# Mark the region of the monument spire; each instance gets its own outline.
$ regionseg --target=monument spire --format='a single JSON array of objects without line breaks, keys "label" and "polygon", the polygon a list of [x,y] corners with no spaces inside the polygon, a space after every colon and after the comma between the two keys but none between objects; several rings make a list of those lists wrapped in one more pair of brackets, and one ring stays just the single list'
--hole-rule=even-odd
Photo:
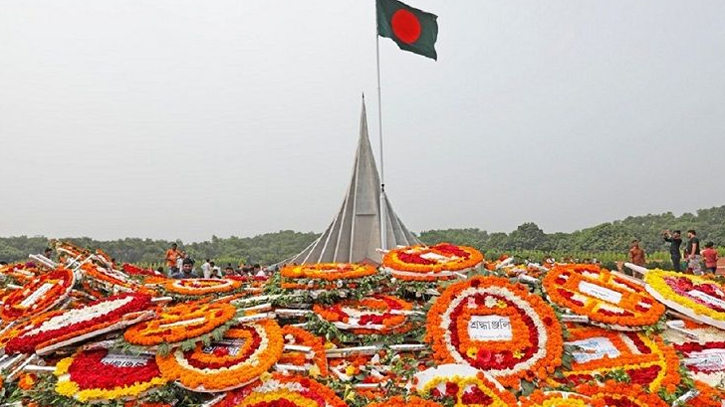
[{"label": "monument spire", "polygon": [[[411,245],[419,242],[404,225],[393,210],[387,196],[381,195],[380,178],[369,139],[364,96],[363,97],[359,138],[353,166],[352,178],[341,208],[325,232],[301,253],[287,262],[292,263],[360,262],[369,261],[380,263],[382,258],[377,248],[389,249],[401,245]],[[383,227],[388,247],[383,247],[381,228]],[[381,223],[383,209],[386,215],[383,222]]]}]

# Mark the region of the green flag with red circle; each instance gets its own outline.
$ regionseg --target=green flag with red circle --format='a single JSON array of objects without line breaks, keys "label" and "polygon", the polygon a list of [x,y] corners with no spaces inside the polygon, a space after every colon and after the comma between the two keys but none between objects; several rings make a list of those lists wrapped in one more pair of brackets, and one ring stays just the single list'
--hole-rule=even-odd
[{"label": "green flag with red circle", "polygon": [[401,49],[437,60],[437,54],[435,48],[438,33],[437,16],[409,6],[397,0],[376,0],[377,6],[377,19],[378,35],[392,39]]}]

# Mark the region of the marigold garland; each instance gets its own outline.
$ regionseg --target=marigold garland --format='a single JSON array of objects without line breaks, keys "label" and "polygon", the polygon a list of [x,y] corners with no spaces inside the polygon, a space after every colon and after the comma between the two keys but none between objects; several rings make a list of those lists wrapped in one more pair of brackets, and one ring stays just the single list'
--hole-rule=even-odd
[{"label": "marigold garland", "polygon": [[287,376],[279,374],[273,374],[270,378],[265,380],[260,384],[251,385],[241,389],[229,392],[217,407],[257,406],[274,407],[294,406],[317,407],[347,407],[346,403],[337,396],[334,391],[312,379],[299,376]]},{"label": "marigold garland", "polygon": [[410,396],[410,397],[406,399],[401,396],[396,396],[381,402],[374,402],[367,405],[366,407],[443,407],[441,404],[414,396]]},{"label": "marigold garland", "polygon": [[70,292],[75,282],[75,279],[72,271],[65,268],[58,268],[50,272],[43,274],[33,279],[31,282],[20,289],[13,291],[2,299],[2,307],[0,307],[0,317],[4,320],[15,320],[28,317],[39,314],[53,307],[63,300]]},{"label": "marigold garland", "polygon": [[575,390],[579,393],[590,397],[595,405],[611,407],[671,407],[655,394],[646,392],[641,385],[617,382],[609,380],[602,385],[590,384],[584,384],[576,386]]},{"label": "marigold garland", "polygon": [[[595,375],[602,375],[615,370],[624,370],[629,376],[632,383],[645,387],[654,392],[663,387],[672,393],[680,380],[679,368],[680,361],[673,347],[665,344],[660,337],[649,337],[643,333],[627,332],[616,332],[594,327],[569,328],[570,337],[567,344],[577,345],[581,348],[575,351],[570,370],[563,373],[567,381],[576,384],[592,381]],[[591,346],[606,346],[607,349],[595,348]]]},{"label": "marigold garland", "polygon": [[280,327],[273,320],[263,320],[238,326],[226,332],[223,340],[237,342],[218,342],[207,348],[200,344],[193,350],[185,352],[179,348],[166,356],[157,355],[157,362],[163,376],[169,380],[178,380],[183,386],[197,391],[208,392],[227,390],[246,385],[270,369],[281,357],[284,343]]},{"label": "marigold garland", "polygon": [[[469,280],[453,284],[442,293],[428,313],[426,341],[432,344],[435,359],[443,363],[466,363],[487,372],[507,387],[518,387],[520,379],[544,379],[560,365],[563,349],[562,330],[554,310],[538,296],[533,295],[521,284],[511,284],[507,279],[495,277],[475,277]],[[505,325],[510,325],[510,339],[478,340],[469,337],[469,326],[478,324],[473,318],[487,320],[491,325],[504,324],[498,327],[505,330]]]},{"label": "marigold garland", "polygon": [[382,266],[389,271],[398,279],[413,281],[433,281],[439,279],[454,278],[453,272],[464,272],[480,265],[484,258],[481,252],[471,247],[454,245],[447,243],[441,243],[434,246],[415,245],[391,250],[383,257]]},{"label": "marigold garland", "polygon": [[150,356],[145,364],[121,367],[115,366],[104,362],[104,358],[108,355],[108,350],[103,349],[80,352],[71,357],[63,359],[56,364],[55,375],[59,378],[56,387],[56,392],[67,397],[72,397],[83,402],[113,400],[121,398],[132,397],[136,398],[153,388],[166,384],[167,380],[161,376],[154,358]]},{"label": "marigold garland", "polygon": [[402,327],[408,319],[404,312],[413,310],[412,304],[399,298],[385,295],[375,295],[371,297],[356,301],[347,301],[328,306],[317,304],[313,305],[313,311],[328,322],[346,324],[339,327],[349,325],[353,332],[362,334],[371,333],[389,333],[394,331],[402,333],[411,327]]},{"label": "marigold garland", "polygon": [[8,341],[5,348],[7,353],[31,353],[38,349],[76,337],[92,333],[111,326],[120,324],[132,317],[138,312],[146,309],[150,306],[151,297],[143,294],[123,294],[91,303],[84,307],[65,311],[49,312],[30,319],[23,327],[23,331]]},{"label": "marigold garland", "polygon": [[[512,393],[502,389],[499,385],[488,379],[481,371],[471,375],[445,375],[435,376],[424,383],[418,382],[417,375],[412,390],[421,395],[430,397],[434,400],[442,403],[447,399],[454,399],[454,407],[512,407],[516,405],[516,400]],[[451,365],[444,365],[432,369],[437,372],[441,369]]]},{"label": "marigold garland", "polygon": [[181,304],[159,310],[156,318],[132,326],[123,333],[126,341],[132,344],[144,346],[151,346],[166,343],[174,343],[197,337],[210,332],[232,319],[236,313],[236,307],[227,303],[197,303]]},{"label": "marigold garland", "polygon": [[296,365],[301,366],[308,366],[310,362],[317,368],[312,370],[311,376],[320,376],[324,377],[328,375],[328,362],[322,338],[315,335],[301,328],[290,326],[284,326],[282,329],[282,334],[287,345],[293,345],[306,346],[311,348],[314,356],[311,361],[301,352],[289,351],[285,351],[281,357],[279,363]]},{"label": "marigold garland", "polygon": [[355,279],[370,276],[377,273],[377,269],[373,266],[368,264],[350,263],[320,263],[316,264],[288,265],[280,269],[280,273],[283,278],[294,279],[306,279],[332,281],[346,279]]},{"label": "marigold garland", "polygon": [[538,390],[528,396],[522,397],[519,401],[519,407],[604,407],[604,405],[601,401],[595,402],[588,397],[574,393],[566,392],[545,392]]},{"label": "marigold garland", "polygon": [[642,327],[655,324],[664,313],[665,307],[657,301],[640,286],[632,283],[596,265],[588,264],[571,264],[567,265],[557,265],[549,271],[542,281],[543,286],[550,300],[558,305],[569,309],[577,314],[587,316],[591,321],[607,324],[616,329],[621,326],[628,327]]},{"label": "marigold garland", "polygon": [[122,287],[128,289],[138,290],[139,288],[120,273],[116,272],[110,271],[100,266],[94,264],[86,263],[81,266],[81,269],[85,275],[91,279],[95,280],[108,285]]},{"label": "marigold garland", "polygon": [[162,282],[165,289],[173,293],[184,295],[196,296],[229,292],[237,289],[242,286],[242,282],[231,279],[169,279]]},{"label": "marigold garland", "polygon": [[725,286],[714,281],[700,276],[682,274],[677,272],[655,269],[645,273],[646,290],[657,299],[672,308],[700,321],[717,327],[725,330]]}]

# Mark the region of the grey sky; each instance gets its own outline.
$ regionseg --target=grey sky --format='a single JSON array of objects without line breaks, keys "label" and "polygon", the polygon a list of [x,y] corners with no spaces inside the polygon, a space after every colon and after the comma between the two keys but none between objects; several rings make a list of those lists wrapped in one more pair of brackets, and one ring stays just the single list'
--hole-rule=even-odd
[{"label": "grey sky", "polygon": [[[326,0],[292,1],[69,0],[53,1],[0,0],[0,189],[0,235],[88,236],[103,239],[133,236],[201,241],[216,236],[246,236],[283,229],[322,232],[339,208],[349,180],[357,135],[361,91],[367,94],[371,137],[377,154],[374,1]],[[725,203],[721,177],[725,170],[725,1],[612,1],[408,0],[409,4],[439,15],[438,63],[400,50],[390,40],[381,39],[386,181],[393,206],[411,231],[455,227],[477,227],[493,231],[509,231],[525,221],[535,221],[547,232],[568,231],[635,214],[690,211]]]}]

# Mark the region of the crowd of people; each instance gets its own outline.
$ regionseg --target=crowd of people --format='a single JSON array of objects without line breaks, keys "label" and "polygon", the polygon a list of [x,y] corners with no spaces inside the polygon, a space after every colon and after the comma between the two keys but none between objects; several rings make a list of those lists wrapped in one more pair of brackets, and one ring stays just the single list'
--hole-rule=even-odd
[{"label": "crowd of people", "polygon": [[186,253],[179,249],[177,244],[173,243],[167,251],[165,256],[166,268],[160,267],[157,271],[164,273],[173,278],[220,278],[233,276],[246,277],[266,278],[270,276],[273,270],[266,267],[263,268],[260,264],[248,265],[240,264],[237,268],[229,262],[223,269],[213,261],[207,258],[201,266],[198,272],[194,267],[196,262]]},{"label": "crowd of people", "polygon": [[[706,243],[702,250],[700,241],[695,230],[688,230],[685,244],[684,253],[681,249],[683,241],[680,230],[666,230],[662,232],[662,237],[666,243],[669,243],[669,249],[673,270],[679,272],[683,272],[683,259],[685,264],[684,272],[699,275],[703,275],[703,259],[706,272],[714,274],[717,270],[718,254],[713,241]],[[646,255],[644,249],[640,247],[639,241],[635,239],[631,242],[631,246],[629,252],[629,259],[631,263],[644,267],[646,263]]]}]

